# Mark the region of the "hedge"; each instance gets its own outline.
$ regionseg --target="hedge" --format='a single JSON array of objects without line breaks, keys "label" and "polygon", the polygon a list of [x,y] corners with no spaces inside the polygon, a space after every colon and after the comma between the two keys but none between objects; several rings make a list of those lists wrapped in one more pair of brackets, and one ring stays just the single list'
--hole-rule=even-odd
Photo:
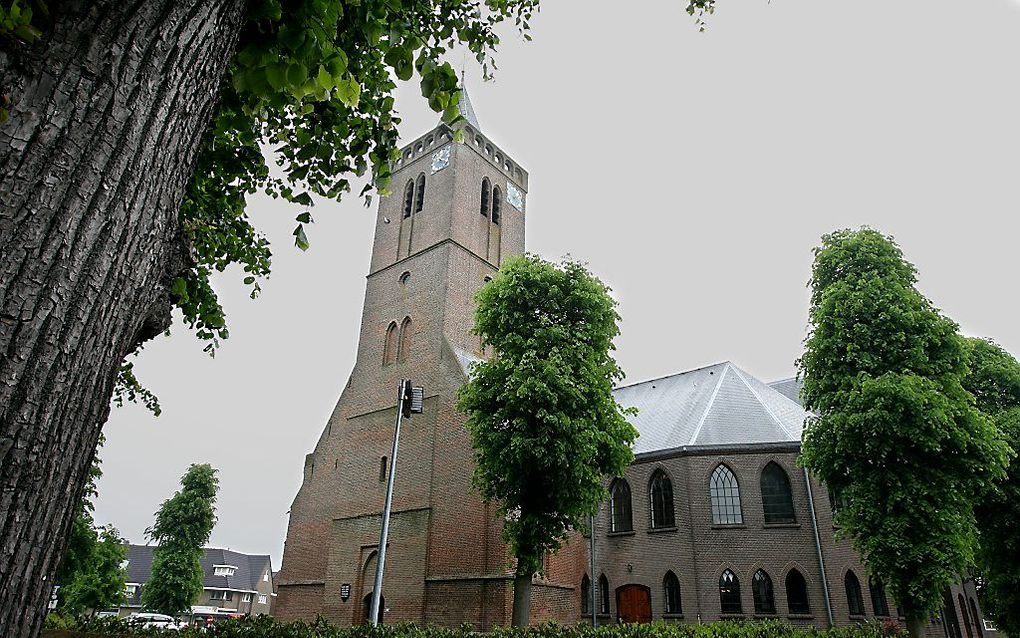
[{"label": "hedge", "polygon": [[[404,624],[373,627],[368,626],[340,627],[321,619],[311,623],[298,622],[284,623],[265,616],[255,618],[220,622],[203,632],[193,629],[171,632],[133,629],[121,619],[100,619],[58,623],[51,622],[43,638],[131,638],[135,636],[176,636],[187,638],[478,638],[470,626],[454,629]],[[888,620],[884,623],[872,622],[855,626],[830,629],[799,628],[780,621],[764,620],[760,621],[726,621],[703,624],[688,623],[614,624],[594,628],[585,624],[571,626],[548,623],[524,629],[500,628],[487,633],[492,638],[903,638],[906,632],[896,623]]]}]

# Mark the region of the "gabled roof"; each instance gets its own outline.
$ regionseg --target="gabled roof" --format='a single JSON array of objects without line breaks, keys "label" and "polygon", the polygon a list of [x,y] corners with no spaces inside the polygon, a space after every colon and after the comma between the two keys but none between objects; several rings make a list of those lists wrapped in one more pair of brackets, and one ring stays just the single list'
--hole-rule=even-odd
[{"label": "gabled roof", "polygon": [[791,377],[784,379],[778,380],[768,383],[769,387],[774,389],[795,402],[799,405],[803,405],[800,395],[804,382],[796,377]]},{"label": "gabled roof", "polygon": [[[255,589],[266,570],[270,568],[271,560],[269,555],[249,555],[225,549],[205,548],[200,562],[204,571],[203,587],[250,591]],[[127,555],[127,583],[145,584],[151,575],[154,546],[129,544]],[[228,565],[237,567],[233,576],[215,576],[214,565]]]},{"label": "gabled roof", "polygon": [[628,418],[640,433],[633,450],[636,454],[683,447],[800,442],[804,420],[810,415],[794,401],[727,361],[682,373],[618,388],[613,394],[622,407],[637,407],[640,413]]}]

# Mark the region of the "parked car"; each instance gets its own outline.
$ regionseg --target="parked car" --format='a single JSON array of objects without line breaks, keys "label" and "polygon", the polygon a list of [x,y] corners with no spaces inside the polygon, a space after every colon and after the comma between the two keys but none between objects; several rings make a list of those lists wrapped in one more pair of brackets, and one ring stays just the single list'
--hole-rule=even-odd
[{"label": "parked car", "polygon": [[143,612],[132,614],[127,618],[127,622],[138,627],[147,629],[152,628],[164,629],[172,631],[177,631],[181,629],[182,625],[178,623],[174,617],[163,614]]}]

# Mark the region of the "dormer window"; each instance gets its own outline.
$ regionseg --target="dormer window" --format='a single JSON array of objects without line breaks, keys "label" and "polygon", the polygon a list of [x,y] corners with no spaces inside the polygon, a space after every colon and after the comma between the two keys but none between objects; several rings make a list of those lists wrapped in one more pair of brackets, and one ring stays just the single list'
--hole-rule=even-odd
[{"label": "dormer window", "polygon": [[214,565],[214,576],[222,576],[229,577],[234,575],[238,567],[231,565]]}]

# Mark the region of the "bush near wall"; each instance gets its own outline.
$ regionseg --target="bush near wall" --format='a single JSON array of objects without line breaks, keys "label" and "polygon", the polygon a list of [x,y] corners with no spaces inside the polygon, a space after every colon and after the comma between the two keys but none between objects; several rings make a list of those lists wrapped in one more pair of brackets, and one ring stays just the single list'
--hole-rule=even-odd
[{"label": "bush near wall", "polygon": [[[469,626],[455,630],[409,624],[374,627],[365,626],[339,627],[321,619],[311,623],[282,623],[265,616],[255,618],[218,623],[205,631],[188,629],[178,632],[133,629],[121,619],[99,619],[70,622],[49,622],[43,638],[133,638],[137,636],[176,636],[180,638],[478,638]],[[767,621],[729,621],[704,624],[682,623],[657,623],[638,625],[609,625],[593,628],[587,625],[566,626],[549,623],[520,630],[508,628],[494,630],[488,634],[492,638],[901,638],[906,635],[901,626],[894,622],[873,622],[857,626],[822,630],[811,628],[795,628],[783,622]]]}]

